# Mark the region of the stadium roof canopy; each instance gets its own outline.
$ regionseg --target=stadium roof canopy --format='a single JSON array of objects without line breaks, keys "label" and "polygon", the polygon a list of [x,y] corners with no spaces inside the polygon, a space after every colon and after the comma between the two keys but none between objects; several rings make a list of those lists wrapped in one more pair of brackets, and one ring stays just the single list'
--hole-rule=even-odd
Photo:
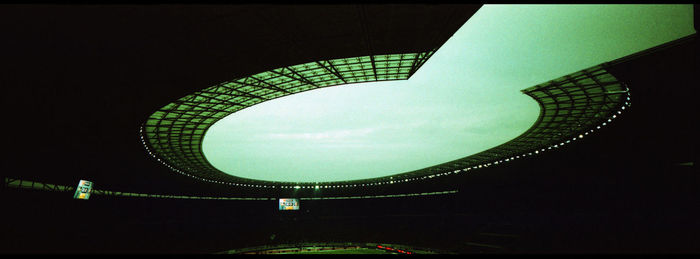
[{"label": "stadium roof canopy", "polygon": [[[630,105],[629,88],[605,70],[604,62],[661,44],[693,33],[691,6],[485,6],[446,43],[408,52],[392,49],[389,44],[386,51],[376,51],[371,36],[365,42],[363,55],[319,59],[229,79],[182,97],[162,107],[150,116],[141,129],[143,144],[152,156],[174,171],[201,180],[233,185],[263,186],[307,184],[333,185],[339,182],[352,185],[403,182],[435,177],[485,167],[544,152],[580,139],[616,118]],[[439,126],[423,136],[446,139],[433,147],[404,145],[393,138],[367,137],[375,145],[396,146],[373,152],[366,146],[355,148],[341,147],[345,152],[332,152],[334,148],[288,149],[270,139],[255,140],[260,134],[293,135],[298,133],[259,130],[279,128],[283,124],[273,121],[257,128],[255,133],[244,130],[267,113],[248,110],[250,120],[211,127],[227,116],[257,104],[293,94],[326,87],[365,82],[402,80],[393,83],[391,91],[347,90],[335,102],[351,99],[354,92],[360,101],[346,106],[346,110],[321,118],[312,111],[327,109],[323,103],[306,111],[297,111],[299,124],[314,125],[301,129],[318,131],[341,121],[345,112],[377,102],[392,107],[386,111],[366,109],[362,115],[375,125],[383,122],[373,113],[389,113],[416,108],[415,104],[399,104],[387,97],[399,91],[402,98],[415,102],[419,97],[441,99],[416,119],[435,124],[450,122],[464,124],[440,132]],[[297,109],[303,104],[329,98],[328,90],[319,90],[317,99],[297,98],[297,103],[278,104],[278,99],[260,106],[279,109],[266,114]],[[360,30],[367,35],[374,23],[364,20],[385,12],[362,7],[360,11]],[[503,45],[505,30],[514,35],[528,35],[539,40],[512,40]],[[294,146],[308,146],[315,134],[303,133]],[[226,136],[235,130],[241,133],[242,142],[230,144]],[[459,127],[470,128],[487,134],[460,135]],[[525,89],[525,83],[548,81],[554,75],[568,75]],[[490,104],[469,99],[479,92],[488,92],[479,98],[492,100]],[[390,134],[412,130],[405,121]],[[478,70],[493,64],[511,69]],[[317,154],[326,154],[326,160],[310,158]],[[660,24],[657,17],[675,17]],[[205,133],[210,140],[208,145],[218,147],[206,149]],[[471,112],[480,115],[464,121]],[[513,98],[514,93],[533,98]],[[371,166],[376,164],[388,164],[394,167]],[[440,150],[451,150],[450,154],[442,154]],[[303,122],[303,115],[312,118]],[[341,127],[343,133],[354,135]],[[413,79],[419,75],[426,80]],[[649,23],[657,26],[649,30]],[[398,156],[404,159],[387,159]],[[454,89],[465,89],[458,93]]]},{"label": "stadium roof canopy", "polygon": [[[2,174],[11,178],[73,186],[79,179],[88,179],[107,190],[150,190],[157,187],[160,192],[177,193],[207,189],[212,186],[209,182],[234,183],[238,186],[264,186],[271,182],[232,176],[219,171],[204,158],[202,149],[190,141],[202,124],[212,125],[215,121],[192,120],[179,128],[173,124],[155,135],[166,134],[168,138],[154,139],[146,134],[149,119],[157,111],[189,96],[196,102],[206,99],[214,103],[191,105],[189,112],[205,115],[197,111],[202,105],[217,118],[224,118],[233,109],[241,110],[241,105],[229,105],[223,111],[211,108],[216,102],[236,103],[225,98],[244,98],[248,105],[261,101],[261,91],[270,96],[281,96],[286,93],[275,87],[252,80],[254,86],[235,89],[223,84],[260,74],[285,80],[298,91],[336,84],[340,81],[415,78],[436,58],[442,45],[475,14],[482,5],[303,5],[299,6],[267,5],[207,6],[191,5],[105,6],[7,5],[0,9],[0,22],[6,24],[4,45],[6,62],[4,81],[7,86],[3,103],[17,111],[7,114],[7,120],[25,126],[8,139],[8,145],[16,148],[6,158],[11,164]],[[395,180],[390,176],[343,182],[363,185],[385,183],[401,179],[405,181],[434,177],[485,166],[564,143],[605,123],[625,106],[627,87],[608,72],[611,63],[584,63],[578,68],[515,87],[540,106],[540,115],[530,129],[504,145],[444,163],[407,172]],[[362,75],[342,73],[329,68],[334,60],[352,61],[355,57],[362,67]],[[314,80],[295,74],[297,66],[305,64],[327,77]],[[618,72],[634,80],[649,62],[626,62],[631,68]],[[399,59],[391,73],[375,72],[380,64],[375,58]],[[533,38],[506,31],[502,37],[525,40]],[[205,91],[216,86],[229,97],[221,98]],[[652,28],[670,19],[664,15],[647,27]],[[208,180],[200,183],[173,171]],[[668,41],[647,42],[651,47]],[[251,189],[225,187],[226,191]],[[144,151],[144,143],[156,158]],[[610,31],[601,30],[600,35],[609,36]],[[410,66],[403,66],[401,60],[409,61]]]},{"label": "stadium roof canopy", "polygon": [[[167,189],[171,186],[192,185],[192,180],[173,173],[150,158],[139,141],[139,129],[153,112],[182,97],[222,82],[278,68],[316,61],[378,54],[425,52],[441,45],[482,6],[480,5],[332,5],[7,5],[0,9],[0,16],[7,38],[2,44],[8,51],[5,60],[7,64],[5,82],[13,87],[6,88],[7,107],[25,107],[24,113],[13,113],[7,118],[27,127],[8,143],[18,149],[7,158],[19,165],[2,173],[11,177],[70,185],[80,179],[90,179],[103,187],[116,189],[151,188],[153,182],[172,182],[156,186]],[[41,120],[26,114],[41,114]]]}]

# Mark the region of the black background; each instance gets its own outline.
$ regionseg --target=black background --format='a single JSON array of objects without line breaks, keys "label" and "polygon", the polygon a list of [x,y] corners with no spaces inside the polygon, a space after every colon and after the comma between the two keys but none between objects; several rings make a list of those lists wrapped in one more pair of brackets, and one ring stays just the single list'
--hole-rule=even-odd
[{"label": "black background", "polygon": [[[72,193],[3,188],[0,253],[207,253],[248,246],[306,241],[342,241],[399,243],[445,249],[461,252],[568,253],[646,252],[667,253],[697,253],[700,209],[697,164],[697,43],[696,38],[612,65],[609,71],[630,86],[633,106],[610,125],[576,143],[551,152],[484,169],[417,182],[359,189],[277,191],[234,188],[197,182],[173,173],[148,157],[138,140],[138,127],[153,110],[182,95],[232,77],[262,71],[272,66],[296,64],[322,57],[333,57],[367,52],[362,30],[357,29],[357,6],[308,7],[250,6],[207,7],[189,6],[0,6],[0,20],[3,27],[2,81],[6,148],[1,176],[73,186],[81,179],[93,180],[97,189],[149,193],[241,197],[300,197],[406,193],[453,190],[459,193],[433,196],[374,199],[301,201],[301,211],[277,212],[277,201],[228,201],[161,199],[93,195],[88,201],[72,200]],[[374,52],[390,51],[401,38],[430,39],[401,46],[401,50],[419,49],[444,42],[477,9],[470,7],[432,5],[369,10],[388,27],[369,26],[397,34],[375,33]],[[347,46],[320,48],[311,43],[316,42],[346,42]],[[439,34],[429,24],[452,24]],[[492,237],[480,233],[512,234],[517,237]],[[503,249],[474,246],[469,243],[494,244]],[[319,20],[303,20],[311,13]]]}]

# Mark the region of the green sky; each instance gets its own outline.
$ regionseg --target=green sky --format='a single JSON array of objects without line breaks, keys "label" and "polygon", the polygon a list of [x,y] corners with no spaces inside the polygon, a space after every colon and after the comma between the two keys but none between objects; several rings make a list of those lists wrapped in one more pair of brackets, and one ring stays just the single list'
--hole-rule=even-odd
[{"label": "green sky", "polygon": [[262,103],[230,115],[213,125],[206,134],[203,143],[204,154],[213,166],[226,173],[245,178],[274,181],[313,182],[352,180],[390,175],[420,169],[480,152],[515,138],[533,125],[539,113],[539,107],[534,100],[521,93],[522,89],[649,48],[694,33],[692,5],[485,5],[442,46],[410,80],[353,84],[314,90]]}]

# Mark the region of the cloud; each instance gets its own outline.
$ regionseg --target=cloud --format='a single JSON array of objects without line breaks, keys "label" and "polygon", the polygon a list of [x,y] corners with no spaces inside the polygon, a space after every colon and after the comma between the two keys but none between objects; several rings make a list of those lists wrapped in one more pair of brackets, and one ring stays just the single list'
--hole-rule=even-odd
[{"label": "cloud", "polygon": [[361,129],[338,130],[318,132],[289,133],[269,133],[264,135],[264,138],[278,140],[326,140],[332,141],[353,139],[356,138],[362,138],[375,131],[375,128],[359,128]]}]

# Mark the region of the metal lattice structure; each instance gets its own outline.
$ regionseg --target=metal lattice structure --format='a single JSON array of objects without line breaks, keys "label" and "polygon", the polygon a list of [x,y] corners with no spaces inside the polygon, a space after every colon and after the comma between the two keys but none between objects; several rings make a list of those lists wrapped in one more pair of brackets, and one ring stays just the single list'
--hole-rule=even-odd
[{"label": "metal lattice structure", "polygon": [[175,171],[188,175],[215,181],[229,181],[250,183],[259,181],[232,176],[224,173],[215,168],[206,160],[202,151],[202,140],[207,129],[219,120],[235,112],[265,101],[305,91],[326,87],[353,83],[407,79],[420,68],[423,63],[433,54],[435,49],[426,52],[367,56],[326,60],[279,68],[225,82],[193,93],[164,106],[150,116],[141,128],[141,140],[150,154],[159,161]]},{"label": "metal lattice structure", "polygon": [[486,167],[557,148],[581,138],[615,119],[630,103],[629,88],[604,69],[604,65],[599,65],[522,90],[522,92],[537,101],[540,107],[540,114],[536,122],[524,133],[512,140],[488,150],[457,160],[405,174],[400,179],[419,177],[426,178]]},{"label": "metal lattice structure", "polygon": [[[165,106],[150,116],[141,130],[141,140],[150,154],[172,170],[197,179],[218,183],[240,186],[272,188],[278,184],[283,188],[300,188],[296,183],[262,181],[231,176],[216,169],[205,159],[202,150],[202,140],[206,130],[220,119],[237,111],[265,101],[304,91],[344,84],[364,82],[408,79],[432,54],[435,50],[427,52],[389,55],[378,55],[313,62],[271,70],[220,84],[191,94]],[[529,130],[512,140],[488,150],[453,161],[410,172],[389,176],[360,180],[337,182],[319,182],[312,186],[302,185],[301,188],[313,188],[346,187],[388,184],[431,178],[489,166],[550,150],[581,138],[615,118],[629,105],[629,89],[605,69],[604,63],[521,91],[536,100],[540,106],[540,116]]]}]

